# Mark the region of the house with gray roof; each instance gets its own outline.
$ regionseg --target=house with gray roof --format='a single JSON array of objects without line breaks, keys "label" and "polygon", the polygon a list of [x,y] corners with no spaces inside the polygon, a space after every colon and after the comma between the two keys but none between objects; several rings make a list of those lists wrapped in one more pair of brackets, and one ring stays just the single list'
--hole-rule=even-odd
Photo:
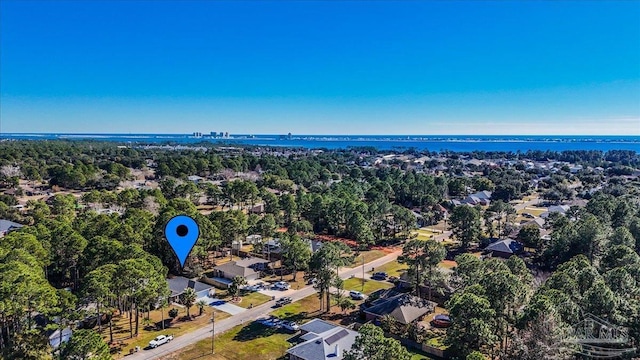
[{"label": "house with gray roof", "polygon": [[231,261],[221,265],[214,267],[213,271],[215,277],[232,280],[235,276],[239,276],[243,277],[247,280],[257,280],[260,276],[260,272],[267,269],[269,265],[268,261],[264,259],[254,257],[252,258],[247,258],[235,261]]},{"label": "house with gray roof", "polygon": [[508,238],[502,240],[496,241],[492,243],[485,248],[484,252],[490,253],[494,257],[508,258],[513,255],[518,255],[524,250],[524,246],[519,242],[513,239]]},{"label": "house with gray roof", "polygon": [[308,323],[299,327],[302,333],[299,340],[303,341],[287,350],[290,360],[319,360],[334,359],[339,360],[343,358],[345,351],[350,350],[358,334],[358,332],[330,323],[320,319],[314,319]]},{"label": "house with gray roof", "polygon": [[395,319],[398,323],[407,325],[434,311],[436,304],[426,300],[410,294],[400,293],[393,290],[389,290],[380,293],[379,298],[371,302],[370,306],[361,308],[368,321],[373,321],[382,317],[388,315]]},{"label": "house with gray roof", "polygon": [[1,219],[0,220],[0,237],[1,237],[5,235],[11,231],[16,230],[23,227],[24,226],[20,224],[12,221]]},{"label": "house with gray roof", "polygon": [[171,294],[169,298],[170,302],[175,302],[179,301],[180,295],[188,288],[192,288],[196,292],[197,298],[212,296],[215,292],[214,286],[193,279],[189,279],[181,276],[177,276],[172,278],[167,279],[168,286],[171,291]]}]

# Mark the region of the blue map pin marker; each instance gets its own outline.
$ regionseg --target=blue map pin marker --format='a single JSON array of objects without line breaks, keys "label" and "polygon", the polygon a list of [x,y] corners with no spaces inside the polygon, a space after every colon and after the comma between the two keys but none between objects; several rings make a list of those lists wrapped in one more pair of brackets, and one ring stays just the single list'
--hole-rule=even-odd
[{"label": "blue map pin marker", "polygon": [[184,215],[178,215],[169,220],[165,227],[165,236],[167,240],[180,262],[181,267],[184,267],[184,264],[188,256],[196,242],[199,236],[199,228],[196,222],[191,217]]}]

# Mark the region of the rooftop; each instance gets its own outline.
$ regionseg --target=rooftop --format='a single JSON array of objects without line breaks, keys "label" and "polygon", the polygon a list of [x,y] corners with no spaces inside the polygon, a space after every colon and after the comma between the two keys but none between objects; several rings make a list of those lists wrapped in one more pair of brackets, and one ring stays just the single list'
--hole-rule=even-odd
[{"label": "rooftop", "polygon": [[205,290],[211,289],[212,286],[198,281],[179,276],[167,279],[168,284],[171,291],[171,296],[177,296],[183,293],[187,288],[191,288],[198,292]]},{"label": "rooftop", "polygon": [[304,360],[319,360],[334,359],[338,360],[342,359],[345,351],[351,348],[358,334],[357,332],[319,319],[315,319],[300,327],[301,331],[308,332],[300,337],[306,341],[295,346],[286,351],[287,353]]},{"label": "rooftop", "polygon": [[389,315],[402,324],[408,324],[431,312],[435,309],[435,304],[431,302],[409,294],[399,294],[393,291],[388,291],[382,293],[380,298],[373,301],[372,306],[363,311],[378,316]]}]

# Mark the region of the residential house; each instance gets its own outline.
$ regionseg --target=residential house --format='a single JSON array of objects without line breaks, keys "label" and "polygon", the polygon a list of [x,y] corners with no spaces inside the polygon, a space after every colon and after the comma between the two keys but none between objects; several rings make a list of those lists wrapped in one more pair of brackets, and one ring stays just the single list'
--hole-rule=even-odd
[{"label": "residential house", "polygon": [[49,335],[49,344],[53,349],[57,349],[60,345],[69,341],[72,335],[73,330],[69,327],[62,329],[57,329]]},{"label": "residential house", "polygon": [[490,204],[491,196],[492,193],[489,191],[480,191],[466,197],[466,198],[461,201],[464,204],[473,205],[471,206],[480,205],[488,205]]},{"label": "residential house", "polygon": [[212,297],[215,293],[215,288],[211,285],[195,280],[186,278],[184,277],[179,276],[167,279],[168,284],[171,291],[171,295],[169,297],[169,302],[179,302],[179,298],[184,292],[188,288],[195,290],[197,297],[195,298]]},{"label": "residential house", "polygon": [[258,244],[262,242],[262,236],[258,234],[254,234],[252,235],[248,235],[245,239],[245,243],[248,244],[254,245]]},{"label": "residential house", "polygon": [[311,249],[312,253],[314,253],[320,249],[323,243],[321,241],[309,239],[306,239],[306,240],[309,245]]},{"label": "residential house", "polygon": [[205,178],[195,175],[190,175],[192,176],[188,176],[188,180],[197,184],[205,180]]},{"label": "residential house", "polygon": [[552,213],[557,213],[564,214],[569,210],[570,206],[566,205],[554,205],[549,207],[548,207],[547,211],[541,214],[540,217],[545,218],[546,218]]},{"label": "residential house", "polygon": [[314,319],[300,327],[301,333],[300,339],[302,342],[288,349],[287,352],[290,360],[319,360],[334,359],[339,360],[343,358],[345,351],[350,350],[358,334],[358,332],[318,319]]},{"label": "residential house", "polygon": [[382,318],[383,316],[388,315],[395,319],[399,324],[407,325],[415,321],[419,320],[424,316],[434,311],[436,304],[413,295],[404,293],[398,293],[392,289],[390,290],[382,291],[379,295],[377,299],[373,300],[369,305],[363,304],[360,309],[364,314],[367,321],[371,321]]},{"label": "residential house", "polygon": [[20,224],[12,221],[1,219],[0,220],[0,237],[2,237],[8,233],[14,230],[16,230],[23,227],[24,226]]},{"label": "residential house", "polygon": [[[269,262],[264,259],[254,257],[250,258],[247,258],[235,261],[231,261],[221,265],[214,267],[213,271],[216,278],[219,278],[231,280],[237,276],[243,277],[247,280],[257,280],[260,276],[260,272],[266,270],[269,266]],[[223,286],[228,286],[229,282],[223,282]]]},{"label": "residential house", "polygon": [[487,246],[484,250],[485,253],[490,253],[494,257],[508,258],[513,255],[517,255],[523,252],[524,246],[519,242],[513,239],[506,238],[508,239],[499,240],[492,243]]},{"label": "residential house", "polygon": [[544,227],[545,223],[545,220],[542,218],[534,218],[534,219],[527,221],[522,224],[523,226],[528,225],[534,225],[540,229],[542,230],[546,228]]},{"label": "residential house", "polygon": [[249,209],[249,212],[255,214],[261,214],[265,212],[265,207],[264,203],[260,203],[255,205]]}]

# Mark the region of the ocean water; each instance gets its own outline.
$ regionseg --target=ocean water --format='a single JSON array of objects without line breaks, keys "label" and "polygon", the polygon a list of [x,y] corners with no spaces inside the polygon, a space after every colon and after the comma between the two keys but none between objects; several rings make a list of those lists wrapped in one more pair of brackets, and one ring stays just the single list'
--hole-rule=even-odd
[{"label": "ocean water", "polygon": [[228,138],[212,138],[202,137],[198,138],[184,134],[48,134],[26,133],[1,133],[0,139],[54,140],[52,139],[109,141],[121,143],[150,144],[175,143],[180,144],[190,144],[206,142],[215,144],[269,146],[280,147],[297,147],[309,149],[345,149],[351,147],[372,147],[382,150],[405,150],[413,148],[417,150],[466,152],[471,151],[508,151],[512,152],[534,150],[549,151],[580,150],[630,150],[640,153],[640,136],[513,136],[433,135],[388,136],[382,135],[292,135],[290,139],[280,135],[232,135]]}]

